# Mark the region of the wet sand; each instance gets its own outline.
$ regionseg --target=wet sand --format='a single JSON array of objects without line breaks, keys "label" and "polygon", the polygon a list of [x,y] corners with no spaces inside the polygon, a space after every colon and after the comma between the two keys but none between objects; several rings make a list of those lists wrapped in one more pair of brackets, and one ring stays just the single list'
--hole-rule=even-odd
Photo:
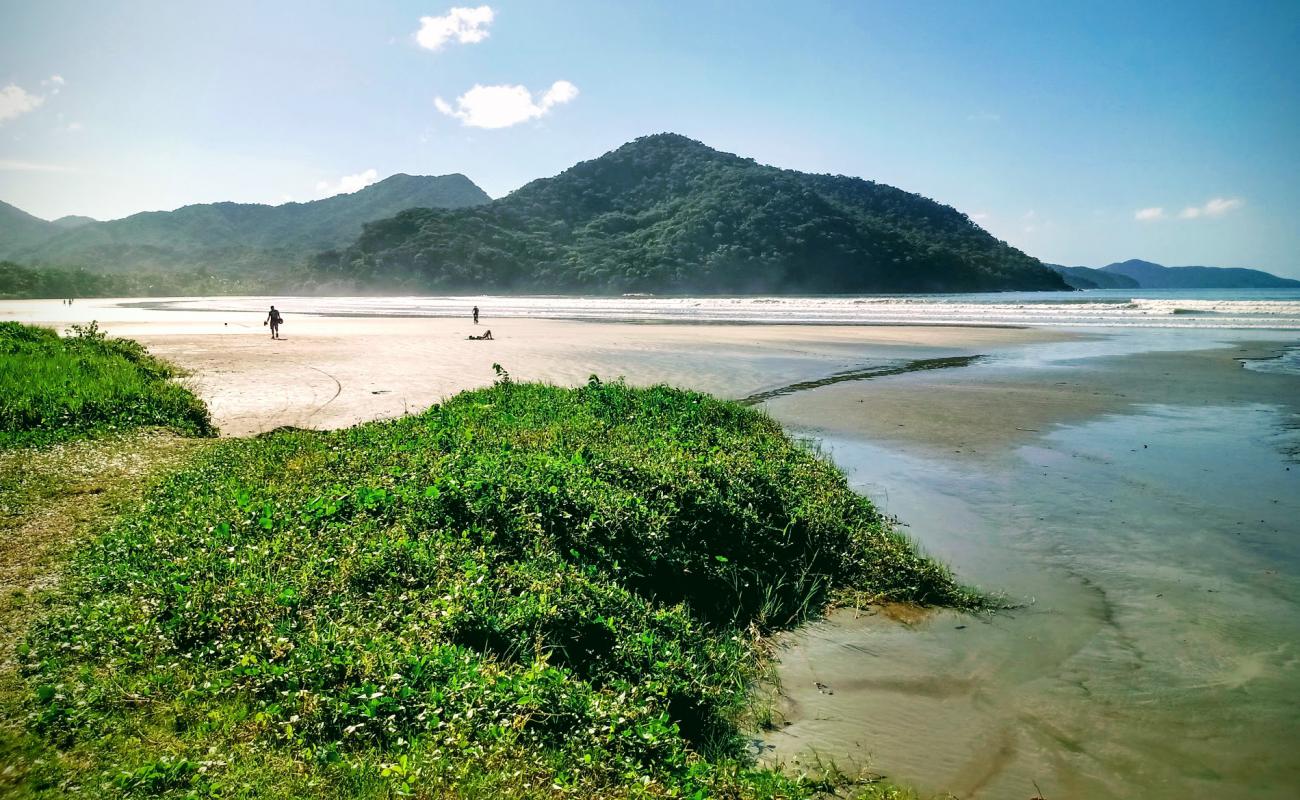
[{"label": "wet sand", "polygon": [[786,638],[778,654],[786,725],[764,739],[766,759],[806,763],[815,756],[881,771],[928,792],[950,792],[963,798],[1033,797],[1068,798],[1295,797],[1300,782],[1300,593],[1300,376],[1246,371],[1238,359],[1267,356],[1296,341],[1283,335],[1273,342],[1231,342],[1219,349],[1054,360],[1034,366],[990,363],[952,372],[914,373],[885,380],[829,386],[771,401],[766,408],[785,424],[813,435],[863,492],[906,524],[908,532],[969,582],[1005,594],[1019,608],[987,617],[938,612],[901,624],[890,615],[846,610]]},{"label": "wet sand", "polygon": [[1154,403],[1196,407],[1267,403],[1300,413],[1300,398],[1295,375],[1261,373],[1242,370],[1242,360],[1278,356],[1291,341],[1283,340],[1231,342],[1213,349],[1138,353],[1123,356],[1058,360],[1039,366],[990,362],[971,369],[904,374],[885,380],[841,384],[769,401],[766,408],[788,425],[827,435],[857,435],[933,454],[953,454],[979,458],[1006,453],[1015,445],[1031,441],[1056,426],[1082,422],[1103,415]]}]

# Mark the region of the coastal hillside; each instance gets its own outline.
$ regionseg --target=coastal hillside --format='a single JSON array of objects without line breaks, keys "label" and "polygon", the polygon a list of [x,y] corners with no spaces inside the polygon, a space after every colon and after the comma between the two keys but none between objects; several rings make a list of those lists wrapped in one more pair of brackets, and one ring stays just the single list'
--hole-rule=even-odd
[{"label": "coastal hillside", "polygon": [[473,208],[450,211],[415,209],[366,226],[359,240],[342,251],[324,253],[314,261],[320,279],[351,281],[358,286],[447,291],[522,291],[735,293],[780,292],[823,293],[1066,289],[1064,281],[1037,260],[994,238],[957,210],[900,189],[852,177],[809,174],[762,165],[673,133],[643,137],[551,178],[534,181],[502,199]]},{"label": "coastal hillside", "polygon": [[[293,266],[320,249],[344,245],[360,234],[363,224],[415,207],[458,208],[489,202],[490,197],[464,175],[418,176],[399,174],[350,194],[342,194],[315,201],[274,206],[225,202],[190,205],[173,211],[145,212],[103,223],[80,219],[45,222],[7,205],[0,210],[0,256],[31,265],[73,266],[108,271],[147,271],[164,272],[199,269],[224,272]],[[9,228],[27,233],[8,235]]]},{"label": "coastal hillside", "polygon": [[1300,281],[1283,278],[1255,269],[1196,266],[1168,267],[1151,262],[1133,259],[1128,261],[1113,263],[1101,268],[1099,272],[1133,279],[1143,288],[1300,288]]}]

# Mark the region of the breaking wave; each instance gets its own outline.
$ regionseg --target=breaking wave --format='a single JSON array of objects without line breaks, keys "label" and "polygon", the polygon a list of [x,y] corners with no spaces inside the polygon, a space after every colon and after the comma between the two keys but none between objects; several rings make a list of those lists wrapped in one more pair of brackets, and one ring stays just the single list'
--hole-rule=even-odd
[{"label": "breaking wave", "polygon": [[[274,301],[299,313],[358,316],[462,316],[475,304],[490,316],[646,322],[715,322],[785,324],[894,324],[1255,329],[1300,330],[1300,291],[1194,290],[1144,293],[1141,297],[1123,291],[903,296],[731,297],[408,296],[396,297],[278,298]],[[265,297],[188,299],[150,302],[149,306],[191,310],[261,310],[266,304]]]}]

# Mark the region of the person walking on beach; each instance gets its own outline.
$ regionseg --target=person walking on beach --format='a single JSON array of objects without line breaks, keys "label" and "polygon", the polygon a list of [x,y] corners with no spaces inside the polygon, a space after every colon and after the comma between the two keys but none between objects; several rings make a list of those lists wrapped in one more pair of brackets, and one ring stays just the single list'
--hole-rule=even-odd
[{"label": "person walking on beach", "polygon": [[280,325],[283,320],[279,311],[272,305],[267,317],[264,321],[264,325],[269,325],[272,339],[279,339],[278,331]]},{"label": "person walking on beach", "polygon": [[472,310],[472,316],[474,324],[478,324],[479,320],[479,308],[475,305]]}]

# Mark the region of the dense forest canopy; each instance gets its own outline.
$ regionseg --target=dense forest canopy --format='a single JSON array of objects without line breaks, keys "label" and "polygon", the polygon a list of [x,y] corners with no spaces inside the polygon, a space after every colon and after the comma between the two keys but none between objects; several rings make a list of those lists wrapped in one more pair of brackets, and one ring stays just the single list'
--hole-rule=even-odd
[{"label": "dense forest canopy", "polygon": [[858,178],[809,174],[765,166],[671,133],[644,137],[548,179],[536,180],[502,199],[477,207],[452,211],[414,209],[368,225],[352,247],[322,254],[314,263],[321,276],[416,290],[460,291],[691,292],[877,292],[1066,289],[1060,277],[1033,258],[991,236],[959,211],[912,193]]}]

